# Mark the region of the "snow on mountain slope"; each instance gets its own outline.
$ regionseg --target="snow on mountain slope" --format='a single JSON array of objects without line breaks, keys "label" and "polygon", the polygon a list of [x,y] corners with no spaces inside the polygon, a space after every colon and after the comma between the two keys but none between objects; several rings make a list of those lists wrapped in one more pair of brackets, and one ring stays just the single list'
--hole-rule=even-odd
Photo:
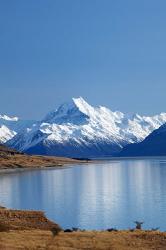
[{"label": "snow on mountain slope", "polygon": [[22,133],[18,133],[13,139],[9,141],[8,145],[13,147],[19,150],[31,153],[77,157],[93,157],[111,155],[119,151],[127,144],[141,141],[155,129],[159,127],[166,122],[166,112],[152,117],[141,116],[137,114],[132,115],[124,114],[118,111],[113,112],[107,108],[101,106],[95,107],[90,106],[82,97],[79,98],[73,98],[71,102],[62,105],[57,109],[49,113],[42,121],[35,124]]},{"label": "snow on mountain slope", "polygon": [[0,115],[0,119],[2,119],[8,121],[18,121],[20,119],[17,117],[10,117],[6,115]]},{"label": "snow on mountain slope", "polygon": [[166,123],[162,125],[162,126],[155,130],[151,133],[142,141],[138,143],[136,143],[130,144],[123,148],[123,149],[119,154],[119,156],[161,156],[166,156]]},{"label": "snow on mountain slope", "polygon": [[35,121],[29,121],[19,120],[19,118],[17,117],[10,117],[6,115],[0,115],[0,143],[5,143],[12,138],[19,132],[20,132],[24,129],[28,127],[28,126],[31,127],[34,122]]},{"label": "snow on mountain slope", "polygon": [[16,135],[16,132],[11,130],[6,127],[7,126],[2,125],[1,127],[0,125],[0,144],[2,144],[6,142],[12,138]]}]

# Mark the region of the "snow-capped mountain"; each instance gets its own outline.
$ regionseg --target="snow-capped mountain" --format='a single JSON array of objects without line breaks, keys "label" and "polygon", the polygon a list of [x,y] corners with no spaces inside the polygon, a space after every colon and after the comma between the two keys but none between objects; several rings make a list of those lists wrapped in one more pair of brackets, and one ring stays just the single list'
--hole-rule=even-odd
[{"label": "snow-capped mountain", "polygon": [[35,121],[27,121],[21,120],[17,117],[10,117],[6,115],[0,115],[0,144],[6,143],[8,141],[14,137],[17,133],[22,131],[24,129],[28,127],[31,127],[34,122]]},{"label": "snow-capped mountain", "polygon": [[155,129],[156,129],[166,122],[166,112],[152,117],[141,116],[137,114],[131,115],[125,114],[118,111],[114,112],[107,108],[101,106],[97,107],[93,107],[87,103],[82,97],[78,98],[73,98],[71,102],[63,104],[57,109],[51,112],[40,122],[35,123],[31,128],[26,128],[24,132],[19,133],[8,142],[8,145],[22,151],[34,154],[40,154],[64,156],[77,157],[96,157],[109,156],[121,150],[127,144],[141,141]]},{"label": "snow-capped mountain", "polygon": [[119,156],[166,156],[166,123],[159,128],[155,130],[149,135],[141,142],[128,145],[120,152]]}]

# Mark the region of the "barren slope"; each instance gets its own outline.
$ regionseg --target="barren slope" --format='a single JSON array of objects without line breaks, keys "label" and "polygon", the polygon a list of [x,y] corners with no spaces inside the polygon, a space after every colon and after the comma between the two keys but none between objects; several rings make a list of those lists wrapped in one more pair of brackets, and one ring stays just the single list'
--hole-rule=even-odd
[{"label": "barren slope", "polygon": [[56,157],[36,156],[32,156],[20,153],[15,150],[8,148],[4,146],[0,145],[0,169],[13,168],[28,168],[46,167],[57,166],[61,166],[65,164],[75,163],[86,162],[73,159],[60,157]]}]

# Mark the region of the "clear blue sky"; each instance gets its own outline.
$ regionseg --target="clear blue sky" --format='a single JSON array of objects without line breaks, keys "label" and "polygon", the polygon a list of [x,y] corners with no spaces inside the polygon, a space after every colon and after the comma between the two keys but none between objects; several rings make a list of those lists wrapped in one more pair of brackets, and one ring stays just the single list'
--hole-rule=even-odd
[{"label": "clear blue sky", "polygon": [[50,110],[54,109],[59,104],[73,97],[82,96],[90,103],[94,105],[104,105],[114,110],[120,110],[124,112],[137,112],[143,114],[155,114],[166,110],[166,0],[160,0],[47,0],[29,1],[17,0],[1,0],[0,5],[0,113],[18,115],[24,118],[33,118],[40,119]]}]

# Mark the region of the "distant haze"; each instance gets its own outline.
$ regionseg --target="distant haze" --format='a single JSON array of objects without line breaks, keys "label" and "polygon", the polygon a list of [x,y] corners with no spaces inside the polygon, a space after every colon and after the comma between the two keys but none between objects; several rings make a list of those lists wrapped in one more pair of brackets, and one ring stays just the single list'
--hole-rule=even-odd
[{"label": "distant haze", "polygon": [[151,115],[166,111],[166,50],[165,46],[166,42],[166,0],[145,0],[134,1],[130,0],[82,0],[63,0],[35,1],[7,0],[0,2],[0,114],[16,115],[27,119],[41,119],[50,110],[54,109],[60,104],[69,100],[73,97],[83,96],[90,104],[107,106],[114,111],[118,111]]}]

